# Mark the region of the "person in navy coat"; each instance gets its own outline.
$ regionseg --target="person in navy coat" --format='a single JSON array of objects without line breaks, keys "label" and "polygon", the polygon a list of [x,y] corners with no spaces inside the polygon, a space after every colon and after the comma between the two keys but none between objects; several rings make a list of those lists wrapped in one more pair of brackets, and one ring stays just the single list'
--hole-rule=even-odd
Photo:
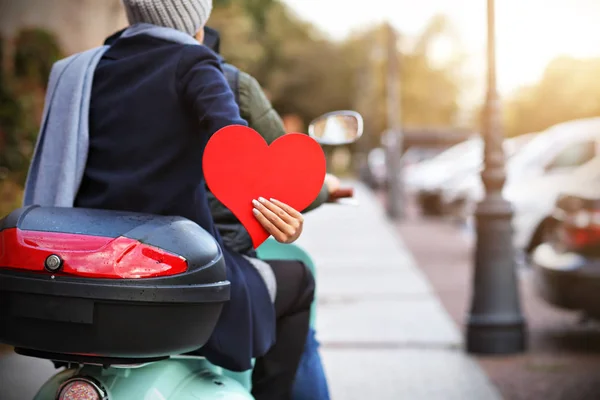
[{"label": "person in navy coat", "polygon": [[[223,250],[232,294],[209,341],[199,352],[213,363],[233,371],[250,370],[252,358],[256,358],[253,374],[253,395],[258,399],[288,399],[308,332],[310,308],[314,295],[314,281],[311,273],[302,263],[291,261],[270,261],[266,263],[234,252],[224,247],[210,214],[202,169],[202,155],[208,140],[218,130],[229,125],[248,125],[241,117],[232,92],[222,72],[218,56],[194,38],[204,27],[212,9],[212,0],[123,0],[130,25],[103,55],[94,73],[89,114],[89,152],[83,180],[76,198],[75,206],[182,216],[197,223],[213,235]],[[302,233],[302,215],[290,207],[275,200],[256,199],[253,203],[256,217],[272,236],[280,242],[291,243]]]}]

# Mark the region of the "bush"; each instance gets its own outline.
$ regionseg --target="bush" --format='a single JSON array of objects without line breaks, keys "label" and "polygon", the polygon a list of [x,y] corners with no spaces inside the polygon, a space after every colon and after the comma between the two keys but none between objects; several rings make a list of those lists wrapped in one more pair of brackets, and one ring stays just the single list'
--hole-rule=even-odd
[{"label": "bush", "polygon": [[14,74],[9,77],[0,73],[0,216],[4,215],[21,204],[23,188],[39,128],[41,114],[44,100],[46,83],[53,64],[63,56],[57,41],[51,33],[38,29],[27,29],[20,32],[16,40],[16,47],[14,57]]},{"label": "bush", "polygon": [[16,39],[15,62],[15,75],[17,79],[30,85],[45,87],[48,78],[53,64],[57,61],[62,58],[62,53],[55,37],[50,33],[41,29],[25,29],[20,32]]}]

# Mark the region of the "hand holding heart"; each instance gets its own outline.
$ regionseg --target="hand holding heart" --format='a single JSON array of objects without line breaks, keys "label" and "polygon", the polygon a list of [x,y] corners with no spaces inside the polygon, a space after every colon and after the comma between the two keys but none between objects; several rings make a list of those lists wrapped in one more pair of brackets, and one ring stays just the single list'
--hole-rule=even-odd
[{"label": "hand holding heart", "polygon": [[[206,181],[210,190],[238,219],[250,234],[255,249],[271,235],[277,240],[284,243],[290,243],[297,239],[302,231],[303,219],[299,212],[311,204],[318,195],[325,179],[326,169],[326,160],[320,145],[308,135],[296,133],[287,134],[277,139],[269,146],[257,132],[245,126],[233,125],[221,129],[212,136],[205,149],[203,159],[203,168]],[[261,198],[270,200],[257,201]]]},{"label": "hand holding heart", "polygon": [[279,242],[288,244],[293,242],[299,237],[302,232],[304,219],[302,215],[291,207],[275,199],[268,200],[261,198],[252,202],[254,207],[253,212],[258,220],[268,233],[269,233]]}]

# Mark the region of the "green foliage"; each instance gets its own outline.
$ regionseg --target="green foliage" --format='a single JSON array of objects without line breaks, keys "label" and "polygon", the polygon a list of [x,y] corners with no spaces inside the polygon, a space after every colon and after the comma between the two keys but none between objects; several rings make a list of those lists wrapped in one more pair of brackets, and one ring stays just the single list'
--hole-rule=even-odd
[{"label": "green foliage", "polygon": [[[222,39],[221,50],[226,60],[254,76],[270,94],[273,104],[281,114],[291,113],[298,114],[306,121],[334,108],[349,108],[347,79],[350,71],[339,47],[322,39],[312,26],[292,15],[284,4],[271,1],[260,1],[241,4],[231,0],[227,5],[215,9],[210,21],[210,26],[220,31]],[[256,14],[249,13],[248,7],[259,9],[266,7],[267,11],[262,12],[265,19],[264,31],[258,32]],[[339,79],[331,79],[335,74]]]},{"label": "green foliage", "polygon": [[18,34],[16,41],[16,48],[14,64],[16,78],[31,85],[44,86],[49,76],[52,65],[62,57],[61,51],[56,39],[51,33],[40,29],[25,29]]},{"label": "green foliage", "polygon": [[265,54],[265,50],[260,41],[254,33],[254,23],[250,17],[246,14],[242,5],[235,1],[229,1],[227,6],[222,6],[214,9],[209,22],[209,26],[219,31],[221,35],[221,50],[224,57],[231,63],[237,66],[241,69],[252,73],[257,65],[261,62]]},{"label": "green foliage", "polygon": [[53,63],[62,56],[56,40],[49,33],[36,29],[28,29],[20,32],[16,39],[16,47],[12,68],[15,72],[10,75],[0,74],[0,216],[19,205],[22,193],[22,189],[27,173],[30,160],[38,131],[43,104],[45,86]]},{"label": "green foliage", "polygon": [[[372,58],[373,46],[386,44],[381,26],[340,43],[329,42],[314,26],[297,18],[283,3],[270,1],[239,2],[232,0],[214,10],[210,25],[220,31],[222,36],[222,51],[227,60],[255,76],[268,92],[275,107],[282,114],[292,113],[298,115],[306,122],[327,111],[352,108],[359,110],[365,118],[367,132],[372,146],[379,145],[379,134],[386,129],[386,59],[377,60]],[[440,36],[449,35],[450,28],[448,22],[442,17],[437,17],[418,40],[414,50],[401,55],[401,83],[402,113],[405,126],[439,125],[446,126],[452,123],[458,110],[457,101],[459,87],[454,65],[434,68],[430,65],[427,50],[431,42]],[[259,29],[260,22],[248,7],[264,8],[265,30]]]},{"label": "green foliage", "polygon": [[9,213],[13,210],[20,207],[22,203],[23,189],[22,185],[18,184],[12,180],[4,178],[6,179],[0,179],[0,218],[1,218]]},{"label": "green foliage", "polygon": [[[270,8],[278,1],[274,0],[214,0],[215,11],[221,9],[231,7],[239,7],[248,18],[253,22],[254,28],[253,34],[263,35],[265,33],[267,26],[267,16]],[[215,16],[211,16],[211,25]]]},{"label": "green foliage", "polygon": [[[460,77],[457,71],[461,61],[460,56],[441,66],[433,66],[429,57],[429,48],[434,40],[439,37],[452,34],[448,23],[441,17],[436,17],[417,39],[414,47],[398,54],[400,67],[398,72],[400,99],[400,112],[403,127],[447,127],[453,125],[459,109],[457,100],[460,92]],[[387,51],[388,29],[384,24],[346,42],[349,53],[348,58],[356,64],[354,71],[354,96],[359,96],[353,103],[355,108],[365,117],[365,130],[368,136],[368,148],[380,145],[381,135],[387,128],[387,107],[386,100],[388,88],[387,81],[388,66]]]},{"label": "green foliage", "polygon": [[22,107],[16,95],[11,89],[4,78],[0,74],[0,217],[4,216],[12,209],[18,207],[22,190],[22,185],[29,160],[29,154],[24,150],[19,132],[25,117]]},{"label": "green foliage", "polygon": [[29,155],[26,151],[23,144],[21,132],[27,118],[18,97],[7,82],[0,76],[0,145],[0,169],[3,175],[10,173],[19,175],[27,166]]},{"label": "green foliage", "polygon": [[336,109],[351,108],[354,97],[352,79],[354,66],[345,59],[345,51],[340,46],[324,40],[315,28],[291,15],[285,7],[273,7],[268,32],[271,37],[271,52],[269,60],[258,74],[258,78],[270,92],[275,108],[282,114],[293,113],[299,115],[307,122],[321,114]]}]

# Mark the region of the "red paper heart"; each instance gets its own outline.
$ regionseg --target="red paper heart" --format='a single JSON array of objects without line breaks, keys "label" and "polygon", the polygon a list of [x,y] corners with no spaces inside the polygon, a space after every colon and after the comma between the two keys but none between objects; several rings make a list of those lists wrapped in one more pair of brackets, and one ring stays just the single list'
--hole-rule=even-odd
[{"label": "red paper heart", "polygon": [[323,151],[318,143],[308,135],[297,133],[287,134],[277,139],[269,146],[259,133],[248,127],[237,125],[222,128],[212,136],[205,149],[203,159],[203,168],[206,181],[210,190],[239,220],[250,234],[255,249],[270,236],[257,220],[252,212],[252,200],[262,197],[267,199],[274,198],[300,211],[304,209],[316,199],[322,187],[326,171],[326,161]]}]

